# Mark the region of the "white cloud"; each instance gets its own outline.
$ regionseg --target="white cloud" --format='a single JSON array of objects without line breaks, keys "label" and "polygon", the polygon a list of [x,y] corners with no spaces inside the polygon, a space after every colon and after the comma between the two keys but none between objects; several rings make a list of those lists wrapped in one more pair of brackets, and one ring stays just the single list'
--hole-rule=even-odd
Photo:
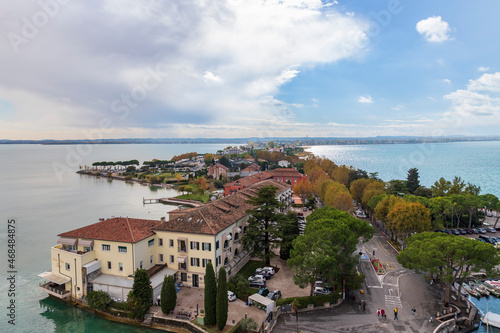
[{"label": "white cloud", "polygon": [[451,84],[451,80],[447,79],[443,79],[443,82],[447,84]]},{"label": "white cloud", "polygon": [[203,77],[207,83],[209,81],[218,82],[222,82],[222,79],[218,76],[214,75],[212,72],[208,71],[206,71],[203,76]]},{"label": "white cloud", "polygon": [[486,72],[490,70],[490,67],[486,67],[482,66],[477,69],[477,70],[481,72]]},{"label": "white cloud", "polygon": [[[49,117],[38,117],[36,105],[51,105],[49,113],[57,117],[60,130],[76,133],[72,137],[82,135],[71,126],[96,126],[101,119],[111,118],[118,134],[121,128],[136,128],[153,129],[161,135],[159,124],[241,124],[247,115],[280,118],[290,116],[289,106],[274,102],[282,86],[295,79],[300,70],[362,56],[367,43],[368,21],[350,16],[319,0],[265,1],[221,0],[148,2],[108,0],[99,5],[88,2],[72,3],[59,12],[44,30],[26,44],[20,45],[20,55],[14,54],[7,38],[0,39],[0,59],[3,71],[0,77],[0,88],[8,92],[1,97],[10,102],[24,116],[17,119],[19,124],[32,119],[39,119],[39,128],[52,128]],[[0,3],[0,11],[7,17],[32,17],[33,13],[25,5]],[[11,20],[7,23],[0,23],[0,28],[21,34],[21,27]],[[126,117],[116,112],[112,104],[117,100],[122,101],[119,107],[128,108]],[[259,135],[262,127],[249,125],[249,136]],[[128,106],[124,99],[134,94],[141,97]],[[151,70],[159,69],[160,75],[151,79]],[[91,20],[93,29],[85,29]],[[0,124],[0,133],[7,129]],[[144,90],[145,85],[153,88]]]},{"label": "white cloud", "polygon": [[500,123],[500,72],[492,74],[484,74],[476,80],[469,80],[469,84],[467,85],[467,89],[461,89],[444,96],[444,99],[452,101],[452,107],[446,116],[457,117],[462,120],[466,118],[468,123],[474,123],[474,121],[480,123],[484,122],[484,116],[489,116],[488,121],[489,125]]},{"label": "white cloud", "polygon": [[442,20],[441,16],[433,16],[426,19],[422,20],[417,23],[416,28],[417,32],[425,36],[425,39],[430,42],[440,43],[451,39],[450,34],[451,30],[448,22]]},{"label": "white cloud", "polygon": [[392,107],[392,110],[399,111],[403,110],[405,107],[402,105],[398,105],[394,107]]},{"label": "white cloud", "polygon": [[360,96],[358,100],[359,103],[362,103],[369,104],[373,103],[373,98],[369,95],[365,96]]}]

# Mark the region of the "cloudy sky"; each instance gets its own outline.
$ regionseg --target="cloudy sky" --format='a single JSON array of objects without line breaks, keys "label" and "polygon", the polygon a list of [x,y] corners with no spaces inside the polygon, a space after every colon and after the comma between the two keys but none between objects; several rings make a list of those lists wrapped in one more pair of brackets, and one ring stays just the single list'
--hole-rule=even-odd
[{"label": "cloudy sky", "polygon": [[228,0],[110,1],[29,0],[16,2],[0,0],[0,139],[37,139],[132,138],[316,136],[357,137],[384,135],[497,135],[500,122],[500,39],[499,1],[487,0],[478,3],[469,1],[351,0],[326,1],[314,0]]}]

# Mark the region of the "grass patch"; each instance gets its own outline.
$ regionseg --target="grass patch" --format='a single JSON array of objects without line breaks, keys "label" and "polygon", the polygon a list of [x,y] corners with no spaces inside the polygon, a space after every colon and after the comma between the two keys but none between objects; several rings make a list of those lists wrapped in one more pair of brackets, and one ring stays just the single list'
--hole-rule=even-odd
[{"label": "grass patch", "polygon": [[331,304],[336,303],[337,297],[334,293],[330,295],[310,296],[301,297],[281,298],[276,301],[276,306],[281,306],[287,304],[291,304],[294,299],[297,299],[299,302],[299,309],[306,308],[308,304],[313,304],[316,306],[323,306],[325,302],[330,302]]},{"label": "grass patch", "polygon": [[242,276],[246,279],[252,275],[254,274],[256,269],[262,267],[262,261],[250,260],[241,268],[241,269],[237,274]]},{"label": "grass patch", "polygon": [[191,194],[186,194],[177,196],[174,198],[180,199],[184,199],[198,201],[205,203],[206,203],[209,201],[210,197],[210,195],[205,193],[206,194],[201,195]]}]

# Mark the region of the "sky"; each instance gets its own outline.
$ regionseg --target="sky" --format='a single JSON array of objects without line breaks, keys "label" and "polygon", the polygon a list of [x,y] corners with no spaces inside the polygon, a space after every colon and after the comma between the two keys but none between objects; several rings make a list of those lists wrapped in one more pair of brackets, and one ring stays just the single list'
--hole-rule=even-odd
[{"label": "sky", "polygon": [[37,0],[14,1],[0,0],[0,139],[187,138],[416,136],[468,135],[473,136],[498,135],[500,122],[500,19],[500,2],[491,0],[480,1],[342,0],[333,1],[267,0],[185,0],[153,1],[105,0],[101,1]]}]

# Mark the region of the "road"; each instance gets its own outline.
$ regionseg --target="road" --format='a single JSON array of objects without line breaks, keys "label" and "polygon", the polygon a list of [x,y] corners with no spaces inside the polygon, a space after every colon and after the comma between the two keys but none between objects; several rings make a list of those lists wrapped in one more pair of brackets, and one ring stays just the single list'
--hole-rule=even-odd
[{"label": "road", "polygon": [[[431,285],[425,281],[424,277],[402,267],[396,260],[397,252],[387,241],[386,237],[381,230],[377,230],[373,238],[364,244],[359,244],[358,250],[365,254],[360,261],[359,268],[366,276],[362,295],[359,290],[354,293],[356,300],[346,299],[340,306],[330,309],[299,313],[299,331],[306,333],[335,332],[363,332],[367,333],[376,332],[432,332],[439,323],[435,320],[429,322],[430,316],[434,318],[441,304],[441,293],[437,286]],[[280,333],[296,331],[295,315],[287,314],[279,317],[278,322],[273,331]],[[380,275],[376,273],[371,263],[372,258],[380,260],[384,268]],[[377,317],[377,309],[384,309],[388,318]],[[367,303],[365,311],[359,309],[359,300],[363,300]],[[399,320],[394,320],[394,310],[397,306]],[[412,307],[416,308],[416,313],[412,314]]]}]

